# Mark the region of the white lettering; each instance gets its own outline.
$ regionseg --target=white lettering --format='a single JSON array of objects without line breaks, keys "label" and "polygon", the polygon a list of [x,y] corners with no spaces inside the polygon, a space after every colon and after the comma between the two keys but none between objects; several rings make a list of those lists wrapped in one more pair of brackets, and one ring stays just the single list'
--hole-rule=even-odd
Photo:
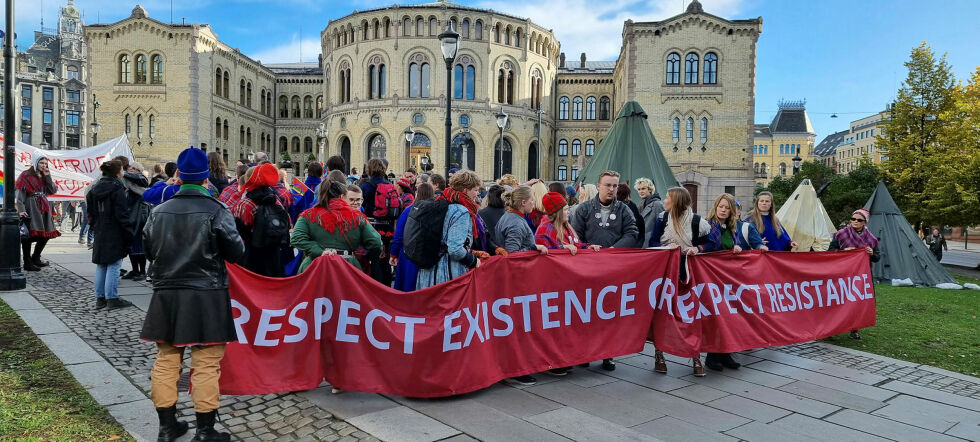
[{"label": "white lettering", "polygon": [[306,302],[301,302],[294,307],[290,312],[288,319],[288,323],[298,329],[297,333],[293,335],[288,335],[283,338],[283,343],[293,343],[302,341],[306,336],[308,332],[308,327],[306,321],[296,316],[298,311],[305,309],[309,304]]},{"label": "white lettering", "polygon": [[381,350],[386,350],[390,348],[390,343],[377,340],[373,332],[373,323],[376,318],[381,317],[390,322],[392,318],[390,315],[378,309],[372,309],[365,318],[365,332],[369,342],[375,347]]},{"label": "white lettering", "polygon": [[255,346],[275,346],[279,343],[279,339],[266,339],[267,332],[274,331],[281,329],[282,324],[273,324],[269,321],[274,317],[286,316],[286,309],[270,310],[262,309],[254,343]]},{"label": "white lettering", "polygon": [[359,336],[347,333],[347,329],[349,325],[360,325],[360,319],[356,317],[352,317],[349,313],[351,310],[358,311],[360,310],[360,305],[355,302],[347,300],[341,300],[338,317],[338,323],[336,336],[336,340],[340,342],[346,342],[355,343],[359,342]]}]

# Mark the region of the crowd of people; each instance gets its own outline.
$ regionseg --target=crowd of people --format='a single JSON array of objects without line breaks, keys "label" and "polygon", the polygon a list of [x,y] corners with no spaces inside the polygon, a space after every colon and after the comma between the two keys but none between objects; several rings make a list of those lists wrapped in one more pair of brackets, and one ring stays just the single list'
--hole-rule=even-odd
[{"label": "crowd of people", "polygon": [[[174,162],[154,166],[151,176],[140,164],[120,156],[101,164],[102,177],[87,188],[82,210],[79,242],[92,244],[92,261],[96,265],[95,308],[112,310],[132,305],[117,296],[119,278],[151,281],[154,292],[140,338],[157,343],[158,352],[152,375],[152,399],[160,417],[160,440],[173,440],[186,432],[189,425],[176,420],[177,385],[184,348],[190,347],[194,403],[197,414],[197,440],[228,440],[229,435],[213,430],[218,402],[218,370],[225,343],[236,340],[228,291],[227,262],[237,263],[252,272],[272,278],[301,274],[320,256],[338,255],[377,282],[408,293],[459,278],[492,256],[528,251],[542,255],[563,248],[573,255],[611,248],[663,247],[681,250],[682,256],[721,251],[739,254],[745,250],[795,251],[797,246],[777,217],[771,193],[759,192],[743,219],[741,203],[727,192],[716,196],[706,216],[695,213],[690,192],[681,186],[667,189],[663,198],[648,177],[625,183],[616,171],[604,171],[596,182],[574,187],[535,179],[522,183],[508,174],[488,186],[473,170],[450,169],[448,177],[408,169],[399,175],[390,173],[386,159],[370,159],[359,175],[338,156],[307,166],[304,180],[290,176],[260,151],[251,162],[239,159],[231,177],[220,155],[188,147]],[[46,159],[40,158],[17,179],[17,208],[24,220],[22,234],[25,270],[35,270],[48,264],[40,256],[48,240],[59,235],[47,196],[55,192]],[[836,233],[830,250],[865,249],[873,262],[878,259],[877,239],[865,227],[870,214],[862,208],[853,213],[849,225]],[[729,354],[709,353],[703,364],[699,356],[692,359],[693,376],[705,376],[705,367],[715,370],[738,369],[740,364]],[[654,371],[666,374],[667,366],[663,353],[656,350]],[[530,373],[506,381],[530,386],[538,380]],[[610,371],[617,369],[614,359],[604,359],[600,368]],[[566,376],[572,367],[549,369],[549,375]],[[132,270],[120,270],[126,257]],[[632,202],[633,189],[640,199]]]}]

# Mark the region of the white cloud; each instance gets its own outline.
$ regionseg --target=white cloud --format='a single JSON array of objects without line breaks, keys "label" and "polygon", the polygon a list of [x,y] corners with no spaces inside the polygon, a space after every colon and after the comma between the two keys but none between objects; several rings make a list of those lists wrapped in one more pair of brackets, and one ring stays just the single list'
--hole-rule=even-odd
[{"label": "white cloud", "polygon": [[[505,0],[485,0],[475,3],[475,7],[491,9],[515,16],[528,18],[538,25],[553,30],[569,60],[577,60],[580,53],[586,52],[589,60],[615,60],[619,54],[623,24],[628,18],[636,22],[661,20],[683,13],[689,0],[545,0],[517,3]],[[744,0],[702,0],[705,12],[725,18],[743,18],[735,16]]]},{"label": "white cloud", "polygon": [[[298,34],[293,34],[290,42],[284,43],[249,54],[250,57],[263,63],[286,63],[302,61],[316,61],[321,51],[319,38],[305,38],[300,40]],[[302,52],[302,59],[299,57]]]}]

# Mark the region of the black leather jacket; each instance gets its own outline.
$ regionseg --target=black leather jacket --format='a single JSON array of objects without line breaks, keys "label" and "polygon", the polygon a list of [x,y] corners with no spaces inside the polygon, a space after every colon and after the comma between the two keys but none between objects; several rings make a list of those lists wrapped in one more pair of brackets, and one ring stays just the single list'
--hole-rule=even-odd
[{"label": "black leather jacket", "polygon": [[228,288],[228,280],[225,261],[236,262],[244,255],[244,244],[238,233],[234,218],[226,206],[212,197],[193,189],[184,188],[177,192],[173,198],[155,207],[152,211],[144,229],[143,243],[148,258],[153,261],[150,272],[154,288],[215,289]]}]

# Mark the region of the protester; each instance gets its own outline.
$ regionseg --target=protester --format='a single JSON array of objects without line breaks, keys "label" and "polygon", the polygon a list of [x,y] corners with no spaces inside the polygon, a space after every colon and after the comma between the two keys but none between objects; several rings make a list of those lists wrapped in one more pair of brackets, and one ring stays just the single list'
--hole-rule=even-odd
[{"label": "protester", "polygon": [[[349,183],[355,183],[360,180],[360,176],[358,175],[357,168],[351,168],[351,170],[350,174],[347,179],[348,184]],[[362,166],[362,170],[364,169]],[[332,169],[331,172],[333,171]]]},{"label": "protester", "polygon": [[450,187],[435,199],[449,202],[443,225],[442,242],[446,248],[446,253],[442,254],[436,265],[427,269],[419,269],[416,287],[419,290],[445,282],[464,274],[469,270],[479,266],[479,260],[472,250],[474,239],[479,236],[479,226],[477,220],[478,208],[475,199],[483,182],[474,171],[464,170],[455,174]]},{"label": "protester", "polygon": [[233,208],[244,194],[242,190],[244,185],[245,176],[249,169],[247,165],[242,164],[237,166],[236,175],[236,180],[231,182],[220,194],[217,198],[220,202],[224,203],[228,208]]},{"label": "protester", "polygon": [[396,188],[402,205],[402,210],[406,209],[414,203],[415,196],[413,194],[413,185],[412,187],[413,179],[406,177],[402,177],[397,182]]},{"label": "protester", "polygon": [[[156,207],[148,220],[144,233],[145,249],[155,264],[152,268],[153,293],[140,336],[143,340],[156,342],[157,354],[151,377],[151,398],[160,420],[158,441],[174,441],[186,432],[189,424],[176,420],[176,406],[184,349],[191,347],[191,396],[195,407],[197,427],[194,441],[228,441],[231,437],[214,429],[220,397],[219,390],[220,363],[227,343],[237,339],[228,287],[228,278],[225,262],[237,262],[244,254],[244,246],[231,213],[206,190],[209,171],[207,156],[203,151],[192,147],[181,152],[177,161],[181,179],[181,190],[172,199]],[[174,237],[180,239],[179,245],[173,243]],[[264,164],[260,168],[275,166]]]},{"label": "protester", "polygon": [[532,199],[534,203],[533,209],[525,215],[525,219],[527,220],[532,231],[533,232],[537,227],[539,225],[544,214],[543,211],[542,202],[543,196],[549,192],[548,187],[544,182],[539,179],[533,179],[524,184],[530,187],[532,194]]},{"label": "protester", "polygon": [[763,242],[761,236],[755,226],[750,222],[742,221],[742,210],[740,202],[736,200],[734,203],[735,205],[735,219],[738,221],[737,226],[739,236],[741,239],[741,244],[745,245],[747,244],[749,249],[756,250],[768,251],[768,249]]},{"label": "protester", "polygon": [[81,192],[83,198],[80,204],[79,210],[80,214],[80,227],[78,240],[78,244],[87,244],[89,249],[93,249],[94,235],[94,231],[91,229],[88,217],[88,208],[86,200],[88,192],[90,191],[94,183],[93,181],[84,187]]},{"label": "protester", "polygon": [[430,182],[430,175],[425,173],[422,173],[417,176],[415,181],[413,185],[414,185],[417,189],[419,185],[424,183],[429,184]]},{"label": "protester", "polygon": [[[867,223],[870,217],[870,212],[866,209],[862,208],[854,211],[849,220],[849,225],[837,231],[834,235],[829,247],[828,251],[863,249],[868,253],[870,262],[874,263],[879,261],[881,257],[878,249],[879,241],[867,228]],[[859,330],[852,330],[849,334],[850,338],[857,340],[862,340]]]},{"label": "protester", "polygon": [[[20,174],[15,182],[16,192],[15,204],[21,219],[26,225],[29,232],[28,237],[21,240],[24,262],[24,271],[38,271],[50,263],[41,259],[41,254],[48,241],[61,235],[56,226],[53,215],[54,211],[48,199],[48,195],[54,195],[57,191],[49,169],[48,160],[44,157],[38,156],[34,161],[34,165]],[[31,254],[31,243],[35,243],[34,250]]]},{"label": "protester", "polygon": [[648,244],[652,233],[654,220],[664,210],[664,206],[653,182],[648,178],[640,178],[635,181],[634,186],[638,193],[640,201],[637,205],[645,227],[645,234],[642,244]]},{"label": "protester", "polygon": [[627,205],[632,213],[638,230],[638,235],[637,240],[632,247],[642,248],[647,244],[642,241],[643,238],[647,237],[645,224],[638,208],[631,200],[631,190],[628,183],[619,183],[617,189],[616,199]]},{"label": "protester", "polygon": [[230,183],[230,181],[227,175],[226,165],[221,155],[217,151],[208,153],[209,163],[209,183],[217,189],[216,195],[220,195],[223,191]]},{"label": "protester", "polygon": [[146,259],[142,242],[142,230],[150,213],[150,206],[143,201],[143,194],[149,186],[149,181],[142,173],[142,166],[137,162],[130,163],[126,156],[118,156],[113,159],[121,162],[124,171],[122,182],[127,191],[127,205],[130,215],[130,219],[133,232],[129,255],[130,262],[132,269],[120,278],[125,279],[131,279],[137,281],[145,279],[146,273]]},{"label": "protester", "polygon": [[269,161],[268,156],[265,152],[256,152],[254,155],[254,159],[255,163],[251,165],[255,166],[267,163],[270,163],[270,159]]},{"label": "protester", "polygon": [[582,185],[577,195],[578,199],[578,204],[572,205],[570,208],[570,214],[573,219],[578,208],[588,201],[594,199],[598,194],[598,189],[596,185],[591,183]]},{"label": "protester", "polygon": [[362,212],[364,211],[363,206],[364,201],[363,194],[362,190],[357,186],[352,184],[348,184],[346,188],[347,188],[347,195],[349,203],[353,208]]},{"label": "protester", "polygon": [[[680,187],[668,188],[667,197],[664,201],[665,211],[660,214],[655,221],[653,232],[651,236],[649,246],[656,247],[680,248],[683,255],[693,255],[707,250],[708,236],[711,230],[710,223],[693,212],[691,197],[687,189]],[[659,350],[655,350],[655,371],[659,373],[666,373],[667,368],[663,353]],[[699,355],[692,359],[694,376],[701,377],[706,375]],[[686,273],[682,272],[685,267],[682,262],[681,267],[682,271],[681,280],[686,280]]]},{"label": "protester", "polygon": [[[384,193],[395,192],[396,186],[385,178],[386,166],[381,159],[374,158],[368,161],[366,170],[367,180],[360,185],[364,199],[363,207],[373,226],[381,236],[384,247],[382,254],[375,259],[371,259],[371,267],[369,273],[373,279],[386,286],[391,286],[392,280],[392,271],[386,251],[390,249],[390,245],[394,232],[394,224],[400,214],[400,205],[396,202],[397,207],[377,207],[378,202],[389,206],[393,203]],[[379,191],[382,192],[381,199],[377,197]]]},{"label": "protester", "polygon": [[402,177],[408,179],[413,195],[416,190],[416,182],[418,174],[417,170],[412,167],[408,167],[403,173]]},{"label": "protester", "polygon": [[[615,198],[620,176],[618,172],[612,171],[605,171],[600,174],[598,182],[598,197],[583,201],[572,216],[572,227],[580,239],[594,249],[620,247],[634,247],[639,237],[636,223],[633,214],[627,206]],[[616,365],[611,357],[602,361],[602,369],[609,371],[615,370]],[[588,366],[587,362],[581,366]]]},{"label": "protester", "polygon": [[511,174],[504,174],[498,179],[497,184],[504,186],[510,186],[511,189],[515,188],[520,184],[517,179],[515,175]]},{"label": "protester", "polygon": [[[414,291],[416,287],[418,268],[413,262],[406,257],[404,249],[404,229],[411,211],[411,207],[407,207],[400,216],[396,224],[395,230],[390,252],[391,256],[389,262],[392,267],[395,267],[394,288],[401,291],[406,292]],[[434,190],[430,184],[424,183],[419,186],[412,205],[417,201],[422,201],[434,198]]]},{"label": "protester", "polygon": [[436,195],[439,196],[445,190],[446,186],[446,180],[442,175],[438,174],[431,174],[429,179],[430,183],[433,187]]},{"label": "protester", "polygon": [[573,256],[577,253],[578,249],[587,247],[581,241],[571,225],[569,217],[570,212],[566,199],[556,192],[550,192],[543,198],[543,203],[545,215],[535,233],[535,242],[550,249],[568,249]]},{"label": "protester", "polygon": [[[325,165],[328,172],[336,170],[342,173],[346,173],[347,166],[346,162],[342,156],[337,155],[333,155],[327,159]],[[356,174],[356,168],[351,172]]]},{"label": "protester", "polygon": [[[324,172],[321,164],[317,162],[312,162],[307,165],[305,178],[303,184],[308,189],[301,194],[297,191],[293,194],[294,200],[290,210],[290,218],[293,220],[298,220],[299,215],[306,210],[312,207],[317,199],[317,189],[323,180],[323,176]],[[341,183],[346,187],[346,177]],[[291,188],[295,186],[290,185]]]},{"label": "protester", "polygon": [[[288,213],[273,189],[278,179],[278,172],[275,166],[270,163],[264,163],[251,169],[251,174],[246,173],[246,181],[244,185],[245,194],[232,209],[238,231],[245,244],[245,251],[241,262],[243,267],[258,274],[273,277],[283,277],[284,271],[280,250],[283,243],[288,241]],[[259,217],[256,216],[261,207],[263,215]],[[285,231],[281,224],[285,223]]]},{"label": "protester", "polygon": [[559,182],[553,182],[549,184],[548,183],[547,188],[549,193],[552,192],[560,194],[565,200],[567,204],[568,195],[567,195],[565,186]]},{"label": "protester", "polygon": [[121,180],[122,174],[122,164],[115,159],[101,164],[102,178],[94,183],[86,198],[92,230],[97,233],[99,241],[94,244],[92,261],[96,266],[94,289],[96,300],[95,309],[107,308],[111,310],[132,306],[130,302],[118,298],[117,290],[122,259],[127,256],[134,236],[131,214],[128,209],[127,192]]},{"label": "protester", "polygon": [[328,173],[326,180],[328,181],[337,182],[343,184],[350,184],[351,180],[342,172],[338,170],[333,170]]},{"label": "protester", "polygon": [[933,254],[938,262],[942,260],[943,250],[948,250],[945,238],[940,232],[939,228],[934,228],[931,235],[925,236],[925,243]]},{"label": "protester", "polygon": [[578,204],[577,193],[575,187],[571,185],[567,185],[565,188],[565,192],[567,203],[570,208]]},{"label": "protester", "polygon": [[769,191],[764,191],[759,193],[756,197],[753,209],[748,212],[745,220],[750,222],[756,227],[763,239],[763,241],[769,250],[778,251],[789,251],[797,248],[797,243],[792,240],[776,215],[773,200],[773,196]]},{"label": "protester", "polygon": [[478,213],[486,229],[486,247],[485,251],[493,255],[500,254],[505,251],[502,247],[496,236],[496,228],[497,224],[506,211],[506,205],[502,196],[506,189],[502,186],[494,184],[489,189],[486,197],[484,201],[485,205]]},{"label": "protester", "polygon": [[[716,198],[708,215],[707,220],[711,228],[706,246],[706,251],[730,250],[736,255],[746,248],[751,248],[743,242],[738,232],[741,224],[735,213],[736,203],[733,196],[727,193],[723,193]],[[741,365],[734,360],[731,353],[708,353],[703,364],[708,368],[717,371],[721,371],[725,368],[738,369]],[[726,331],[718,329],[715,333],[723,333]]]},{"label": "protester", "polygon": [[372,258],[380,255],[382,248],[381,237],[370,224],[364,214],[350,206],[347,201],[347,188],[343,183],[329,182],[319,187],[317,204],[302,213],[297,221],[290,238],[290,244],[302,252],[304,257],[298,271],[302,273],[316,257],[338,255],[359,269],[362,268],[353,254],[358,247],[364,247]]},{"label": "protester", "polygon": [[153,166],[153,175],[150,180],[151,187],[158,182],[166,182],[169,178],[169,176],[165,174],[165,167],[163,163],[158,163]]},{"label": "protester", "polygon": [[548,250],[546,246],[535,244],[534,231],[533,233],[524,217],[535,209],[533,190],[528,186],[520,186],[512,190],[505,192],[502,197],[507,206],[507,210],[495,226],[495,236],[507,253],[536,250],[541,254],[547,254]]}]

